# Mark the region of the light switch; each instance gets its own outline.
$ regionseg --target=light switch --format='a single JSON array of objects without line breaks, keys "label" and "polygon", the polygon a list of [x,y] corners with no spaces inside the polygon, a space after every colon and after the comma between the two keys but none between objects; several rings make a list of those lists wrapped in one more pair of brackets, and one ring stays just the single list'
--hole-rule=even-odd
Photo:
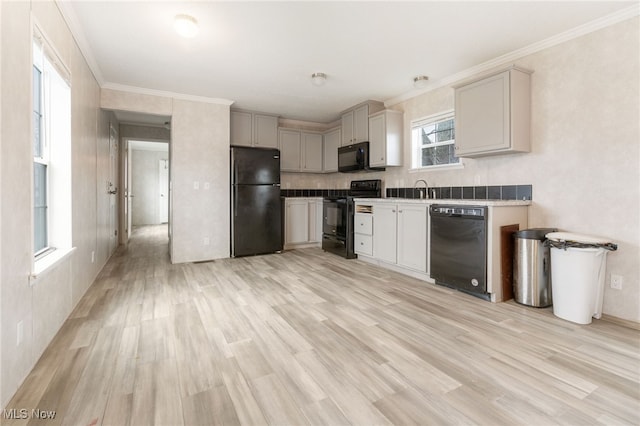
[{"label": "light switch", "polygon": [[199,186],[199,182],[198,181],[194,181],[193,185],[194,189],[194,190],[198,190],[200,185]]},{"label": "light switch", "polygon": [[203,188],[205,189],[203,190],[209,190],[210,187],[210,183],[208,182],[204,182]]}]

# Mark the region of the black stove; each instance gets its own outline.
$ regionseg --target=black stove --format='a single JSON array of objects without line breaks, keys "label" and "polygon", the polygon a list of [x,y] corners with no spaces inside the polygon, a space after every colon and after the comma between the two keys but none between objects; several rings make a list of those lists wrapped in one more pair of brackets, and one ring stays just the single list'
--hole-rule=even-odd
[{"label": "black stove", "polygon": [[354,252],[354,198],[380,198],[382,193],[382,186],[380,178],[372,180],[363,180],[351,181],[350,188],[347,196],[325,197],[323,203],[323,235],[322,246],[323,250],[336,254],[349,259],[358,257]]}]

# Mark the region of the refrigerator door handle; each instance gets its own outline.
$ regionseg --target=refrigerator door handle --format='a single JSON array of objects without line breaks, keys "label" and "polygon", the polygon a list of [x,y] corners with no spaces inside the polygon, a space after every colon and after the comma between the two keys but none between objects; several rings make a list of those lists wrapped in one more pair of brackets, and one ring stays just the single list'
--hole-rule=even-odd
[{"label": "refrigerator door handle", "polygon": [[236,218],[238,215],[238,193],[237,195],[238,190],[237,185],[233,185],[233,191],[234,215]]}]

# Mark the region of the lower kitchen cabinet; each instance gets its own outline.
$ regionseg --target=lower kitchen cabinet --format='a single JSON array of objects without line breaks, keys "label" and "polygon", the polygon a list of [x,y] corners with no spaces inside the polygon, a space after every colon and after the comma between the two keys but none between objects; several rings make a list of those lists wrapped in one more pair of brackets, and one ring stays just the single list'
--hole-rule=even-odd
[{"label": "lower kitchen cabinet", "polygon": [[398,206],[397,227],[397,261],[398,265],[417,270],[423,272],[427,272],[427,237],[428,233],[427,222],[427,205],[413,205],[407,204]]},{"label": "lower kitchen cabinet", "polygon": [[315,246],[319,245],[322,240],[322,198],[293,198],[285,198],[284,219],[284,249],[288,249]]},{"label": "lower kitchen cabinet", "polygon": [[397,233],[396,223],[397,221],[397,206],[394,204],[375,204],[372,206],[373,216],[373,257],[390,263],[396,263]]},{"label": "lower kitchen cabinet", "polygon": [[354,216],[354,250],[356,254],[371,256],[373,255],[373,215],[369,212],[363,213],[356,212]]},{"label": "lower kitchen cabinet", "polygon": [[423,273],[427,273],[427,255],[428,217],[426,204],[406,204],[372,203],[372,258]]},{"label": "lower kitchen cabinet", "polygon": [[[355,202],[354,247],[359,259],[429,282],[434,282],[430,275],[429,259],[431,255],[429,248],[431,219],[429,213],[430,202],[406,201],[395,200],[379,201],[359,199]],[[513,255],[511,251],[513,229],[526,229],[528,221],[528,202],[516,201],[495,201],[477,200],[477,205],[484,205],[488,207],[487,220],[487,291],[492,302],[501,302],[510,298],[512,282],[510,264]],[[460,204],[470,204],[461,200]]]}]

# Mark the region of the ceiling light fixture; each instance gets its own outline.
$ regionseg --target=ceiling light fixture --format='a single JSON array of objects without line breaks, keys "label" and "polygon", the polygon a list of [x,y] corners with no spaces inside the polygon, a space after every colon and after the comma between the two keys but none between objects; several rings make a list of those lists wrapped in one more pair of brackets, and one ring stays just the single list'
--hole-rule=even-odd
[{"label": "ceiling light fixture", "polygon": [[181,36],[187,38],[192,38],[196,36],[198,32],[198,25],[197,20],[193,17],[189,15],[184,14],[180,14],[175,16],[174,21],[174,28],[177,33]]},{"label": "ceiling light fixture", "polygon": [[429,76],[422,75],[420,76],[418,76],[413,79],[415,88],[424,88],[427,84],[429,78],[427,77]]},{"label": "ceiling light fixture", "polygon": [[312,80],[313,84],[317,86],[321,86],[325,84],[326,80],[327,77],[325,73],[317,72],[311,75]]}]

